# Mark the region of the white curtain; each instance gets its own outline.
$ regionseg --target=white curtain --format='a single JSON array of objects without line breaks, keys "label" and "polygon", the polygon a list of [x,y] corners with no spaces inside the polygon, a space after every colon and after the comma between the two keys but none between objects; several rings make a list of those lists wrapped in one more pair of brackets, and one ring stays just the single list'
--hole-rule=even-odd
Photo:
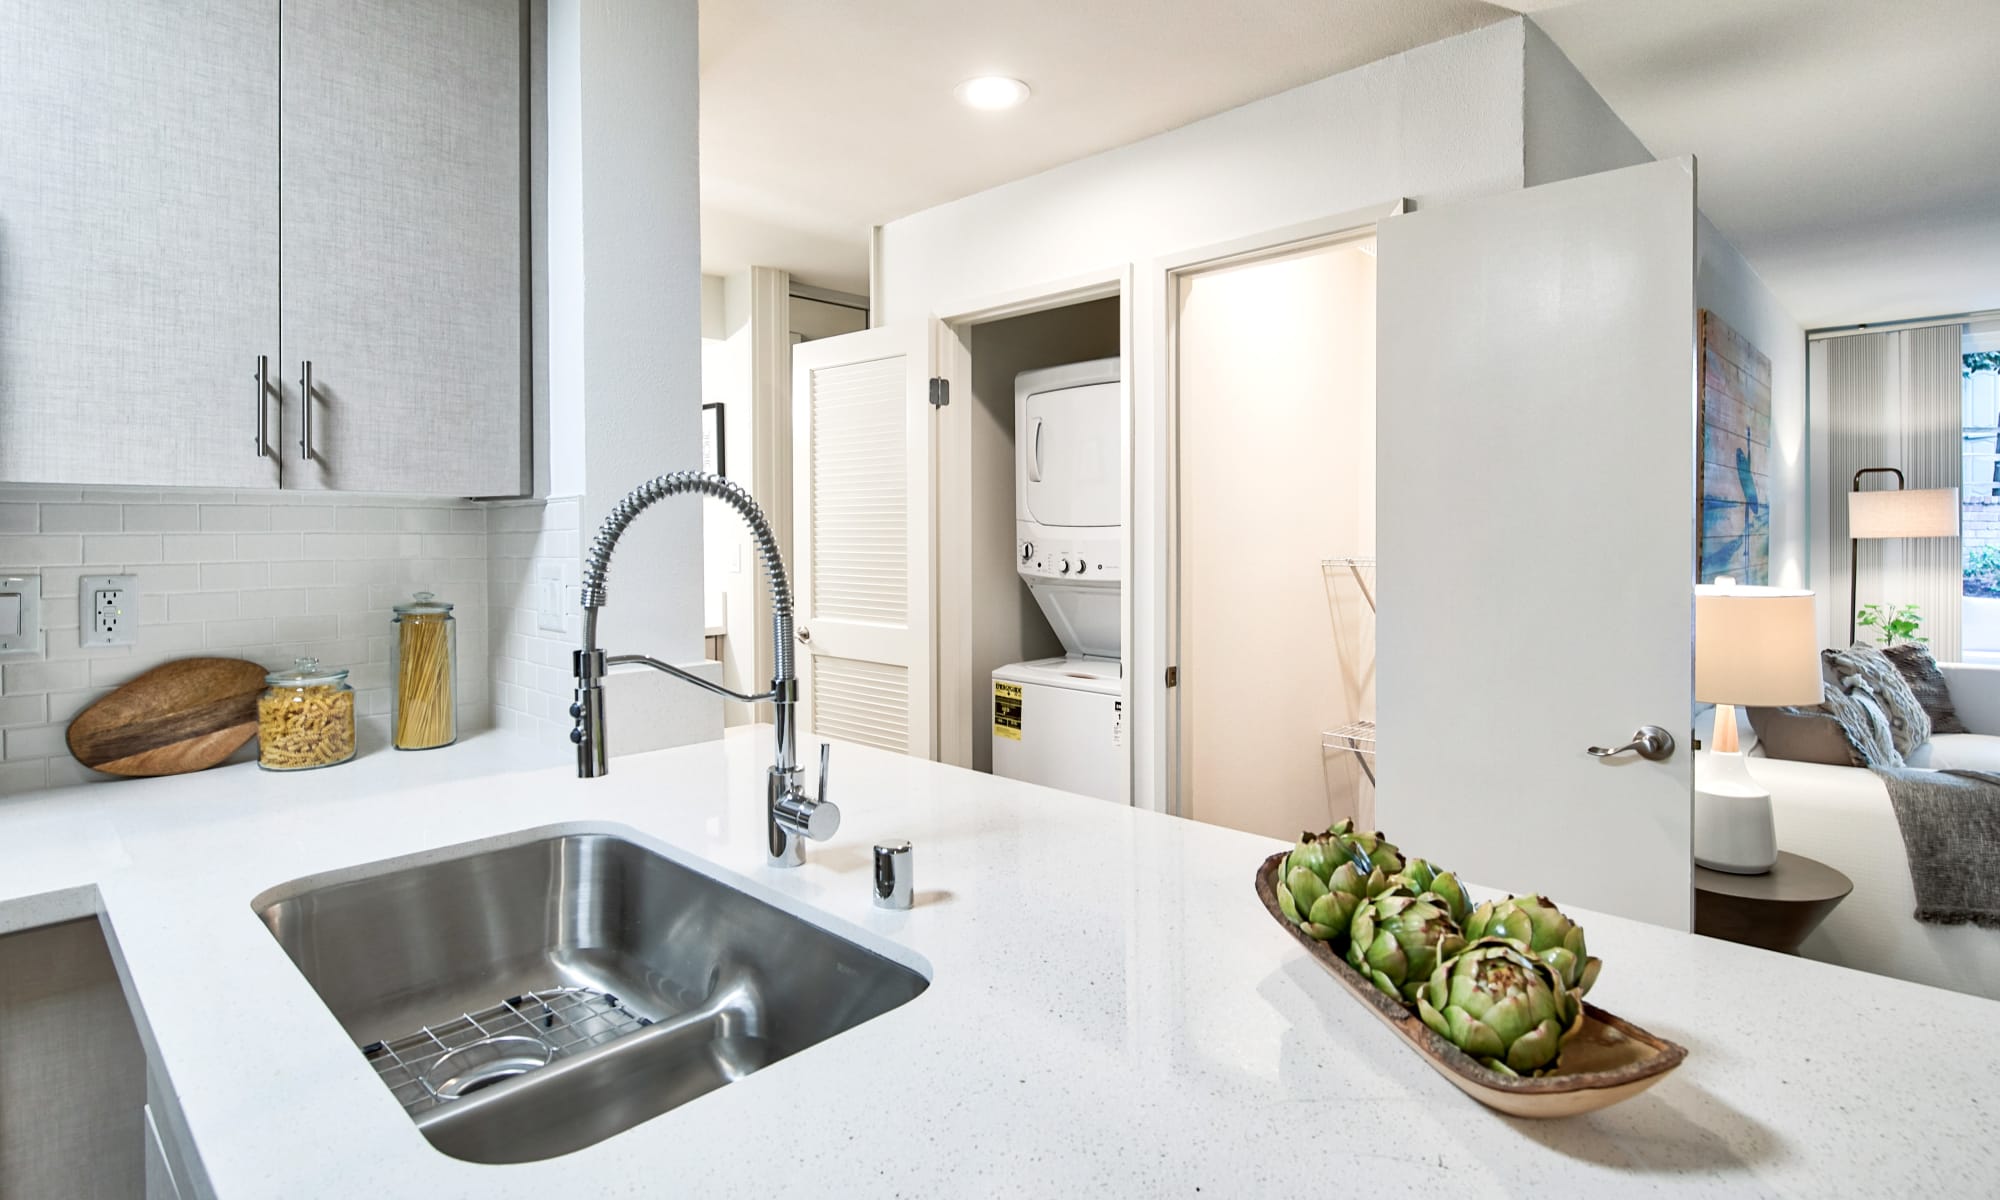
[{"label": "white curtain", "polygon": [[[1856,471],[1871,467],[1900,467],[1911,490],[1961,487],[1962,327],[1956,324],[1831,339],[1827,344],[1829,448],[1831,579],[1839,640],[1844,640],[1849,579],[1846,495]],[[1916,603],[1923,617],[1922,632],[1939,662],[1959,659],[1962,567],[1960,538],[1865,540],[1859,543],[1859,605]],[[1870,476],[1863,487],[1893,486],[1889,476]]]}]

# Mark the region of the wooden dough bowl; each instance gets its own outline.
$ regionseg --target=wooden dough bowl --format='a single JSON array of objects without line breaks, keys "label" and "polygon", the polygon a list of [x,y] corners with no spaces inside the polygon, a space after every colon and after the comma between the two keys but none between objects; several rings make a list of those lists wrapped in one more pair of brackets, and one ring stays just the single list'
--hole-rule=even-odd
[{"label": "wooden dough bowl", "polygon": [[1256,891],[1270,915],[1332,975],[1424,1059],[1427,1064],[1468,1095],[1491,1108],[1517,1117],[1544,1118],[1572,1116],[1605,1108],[1644,1091],[1680,1065],[1687,1053],[1684,1047],[1654,1035],[1586,1002],[1584,1026],[1565,1043],[1560,1066],[1552,1074],[1530,1078],[1514,1077],[1489,1069],[1425,1025],[1416,1014],[1375,987],[1326,943],[1313,939],[1284,917],[1275,892],[1276,875],[1289,851],[1272,855],[1257,869]]}]

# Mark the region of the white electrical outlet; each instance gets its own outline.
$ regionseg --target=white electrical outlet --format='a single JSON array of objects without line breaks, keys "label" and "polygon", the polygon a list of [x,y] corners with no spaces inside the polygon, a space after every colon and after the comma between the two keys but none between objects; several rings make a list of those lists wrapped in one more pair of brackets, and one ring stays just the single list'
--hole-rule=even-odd
[{"label": "white electrical outlet", "polygon": [[138,621],[138,601],[137,576],[131,575],[83,576],[79,583],[79,645],[85,647],[131,646],[135,644]]}]

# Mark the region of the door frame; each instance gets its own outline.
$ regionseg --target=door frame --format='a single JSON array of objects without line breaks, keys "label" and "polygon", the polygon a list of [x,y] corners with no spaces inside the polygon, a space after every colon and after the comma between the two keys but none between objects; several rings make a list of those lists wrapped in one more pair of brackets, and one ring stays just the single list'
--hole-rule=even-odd
[{"label": "door frame", "polygon": [[1153,659],[1160,668],[1150,672],[1143,690],[1141,711],[1154,714],[1156,810],[1187,817],[1183,791],[1189,746],[1179,687],[1167,687],[1165,670],[1179,668],[1182,641],[1180,483],[1179,309],[1175,299],[1182,280],[1207,272],[1292,256],[1371,234],[1383,220],[1414,210],[1410,199],[1398,198],[1153,259],[1144,272],[1164,324],[1153,367],[1162,383],[1160,445],[1160,513],[1152,559],[1156,567]]},{"label": "door frame", "polygon": [[[1121,645],[1125,647],[1121,697],[1130,730],[1134,711],[1133,628],[1134,606],[1133,552],[1134,272],[1130,263],[1121,263],[1006,291],[961,297],[939,306],[932,319],[934,369],[947,384],[951,402],[932,424],[932,572],[937,761],[970,769],[972,762],[972,687],[969,556],[964,552],[970,520],[969,507],[944,492],[945,480],[965,480],[970,453],[970,427],[964,406],[971,394],[971,330],[978,325],[1114,296],[1119,298],[1121,521],[1120,552],[1126,575],[1120,598]],[[1133,802],[1135,739],[1129,739],[1122,772],[1127,804]]]}]

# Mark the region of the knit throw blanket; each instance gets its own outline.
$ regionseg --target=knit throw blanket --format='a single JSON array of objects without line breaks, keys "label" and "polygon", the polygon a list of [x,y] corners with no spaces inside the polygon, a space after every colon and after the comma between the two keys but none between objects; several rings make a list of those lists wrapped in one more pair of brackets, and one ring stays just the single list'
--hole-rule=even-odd
[{"label": "knit throw blanket", "polygon": [[1917,903],[1916,920],[1939,925],[1973,925],[2000,930],[2000,774],[1968,770],[1930,770],[1907,768],[1874,768],[1887,787],[1906,848]]}]

